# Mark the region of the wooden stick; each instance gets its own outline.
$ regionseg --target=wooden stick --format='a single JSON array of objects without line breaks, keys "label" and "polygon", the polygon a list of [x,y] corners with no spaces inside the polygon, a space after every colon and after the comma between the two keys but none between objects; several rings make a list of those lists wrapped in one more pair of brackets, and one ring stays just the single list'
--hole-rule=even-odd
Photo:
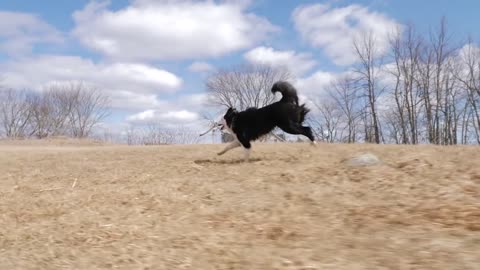
[{"label": "wooden stick", "polygon": [[77,178],[76,177],[71,187],[72,189],[75,188],[77,182]]},{"label": "wooden stick", "polygon": [[215,122],[213,122],[212,125],[209,130],[199,135],[202,136],[208,133],[216,128],[218,128],[219,124]]}]

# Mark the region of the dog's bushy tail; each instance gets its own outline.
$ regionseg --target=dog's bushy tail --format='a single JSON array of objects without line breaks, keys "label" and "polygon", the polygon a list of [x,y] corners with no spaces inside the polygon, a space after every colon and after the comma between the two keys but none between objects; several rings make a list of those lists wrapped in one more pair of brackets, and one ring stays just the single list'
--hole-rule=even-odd
[{"label": "dog's bushy tail", "polygon": [[282,95],[280,102],[287,102],[292,103],[296,105],[298,105],[298,97],[296,89],[289,82],[285,81],[278,81],[273,84],[271,91],[273,93],[280,92]]},{"label": "dog's bushy tail", "polygon": [[306,117],[306,116],[310,111],[310,109],[306,107],[306,104],[301,104],[303,105],[300,105],[299,109],[300,119],[300,123],[303,123]]}]

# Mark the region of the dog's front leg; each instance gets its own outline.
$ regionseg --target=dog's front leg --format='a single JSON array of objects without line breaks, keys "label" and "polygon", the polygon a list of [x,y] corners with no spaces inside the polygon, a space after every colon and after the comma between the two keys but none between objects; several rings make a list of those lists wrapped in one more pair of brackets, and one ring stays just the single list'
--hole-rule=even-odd
[{"label": "dog's front leg", "polygon": [[228,151],[232,149],[240,146],[241,145],[239,141],[236,140],[232,142],[225,147],[225,149],[218,153],[216,154],[218,155],[222,155]]},{"label": "dog's front leg", "polygon": [[245,137],[243,136],[239,136],[241,137],[238,137],[239,142],[241,143],[244,148],[244,160],[245,162],[249,162],[250,155],[251,149],[251,144],[249,140],[245,139]]}]

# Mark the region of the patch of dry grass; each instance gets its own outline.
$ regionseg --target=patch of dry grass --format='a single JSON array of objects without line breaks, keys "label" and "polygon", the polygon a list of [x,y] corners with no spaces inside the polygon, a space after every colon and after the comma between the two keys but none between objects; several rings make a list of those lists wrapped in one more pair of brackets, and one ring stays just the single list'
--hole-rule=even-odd
[{"label": "patch of dry grass", "polygon": [[[344,145],[272,144],[255,144],[250,164],[239,162],[243,155],[242,150],[233,150],[220,158],[214,154],[224,146],[215,145],[142,147],[102,146],[0,145],[0,269],[343,269],[478,269],[480,262],[480,148],[465,147]],[[367,151],[375,154],[384,162],[380,166],[349,167],[342,160]]]}]

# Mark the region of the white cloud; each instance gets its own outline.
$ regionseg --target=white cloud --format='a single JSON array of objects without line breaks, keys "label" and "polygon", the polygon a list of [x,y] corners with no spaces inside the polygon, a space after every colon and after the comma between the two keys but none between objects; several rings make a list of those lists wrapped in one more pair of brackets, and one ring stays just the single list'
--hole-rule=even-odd
[{"label": "white cloud", "polygon": [[5,79],[8,84],[10,77],[15,78],[14,82],[18,84],[12,86],[21,87],[31,87],[36,88],[48,81],[80,80],[84,80],[100,84],[108,88],[148,92],[172,92],[182,85],[182,80],[172,73],[148,65],[135,63],[95,63],[90,60],[75,56],[65,56],[43,55],[35,57],[12,61],[4,65]]},{"label": "white cloud", "polygon": [[264,64],[276,67],[286,67],[292,72],[297,75],[302,74],[310,70],[317,63],[312,58],[311,54],[307,53],[297,53],[293,50],[283,51],[279,51],[272,48],[268,47],[261,46],[253,49],[244,54],[244,58],[249,62],[255,64]]},{"label": "white cloud", "polygon": [[214,70],[215,68],[210,64],[206,62],[198,61],[194,62],[188,67],[188,71],[200,73],[210,72]]},{"label": "white cloud", "polygon": [[204,119],[202,119],[201,114],[209,109],[204,106],[206,99],[206,94],[200,93],[196,94],[185,94],[177,96],[175,99],[169,100],[159,100],[157,106],[148,107],[148,109],[130,115],[125,119],[128,123],[136,125],[142,125],[151,123],[160,124],[165,127],[186,126],[198,126],[204,124]]},{"label": "white cloud", "polygon": [[220,56],[238,50],[253,46],[257,42],[263,40],[271,33],[276,32],[278,28],[269,23],[266,19],[245,11],[247,5],[245,1],[227,1],[220,3],[209,1],[180,0],[176,1],[156,1],[134,0],[128,7],[115,11],[108,10],[109,2],[91,2],[82,10],[75,12],[73,16],[76,23],[73,33],[85,45],[111,58],[133,60],[195,59]]},{"label": "white cloud", "polygon": [[461,48],[460,48],[456,54],[456,57],[460,60],[467,62],[473,57],[477,58],[478,57],[480,56],[480,47],[476,45],[471,43],[467,43]]},{"label": "white cloud", "polygon": [[169,104],[158,99],[157,95],[153,94],[146,94],[139,92],[125,91],[123,90],[119,91],[111,90],[106,92],[112,98],[112,104],[111,104],[113,108],[121,109],[131,111],[135,111],[147,108],[159,107],[168,105]]},{"label": "white cloud", "polygon": [[333,82],[338,75],[334,73],[326,72],[322,71],[318,71],[308,77],[300,79],[294,83],[295,87],[298,88],[299,92],[303,95],[307,97],[312,97],[322,95],[330,84]]},{"label": "white cloud", "polygon": [[53,27],[36,16],[31,14],[16,12],[0,11],[0,39],[4,39],[4,41],[0,43],[0,50],[16,56],[31,52],[34,45],[38,43],[59,43],[63,42],[62,34]]},{"label": "white cloud", "polygon": [[152,109],[150,109],[145,111],[144,111],[127,117],[127,121],[133,121],[131,122],[140,121],[144,121],[153,119],[156,111]]},{"label": "white cloud", "polygon": [[201,129],[205,127],[206,121],[201,116],[201,110],[199,107],[200,104],[195,104],[192,106],[188,106],[177,100],[174,101],[166,102],[165,106],[161,106],[154,109],[150,109],[130,115],[125,119],[127,123],[136,126],[142,126],[152,124],[158,125],[165,128],[187,127],[193,129]]},{"label": "white cloud", "polygon": [[92,84],[108,93],[112,100],[112,104],[115,108],[126,109],[142,109],[164,105],[157,99],[157,95],[163,93],[174,93],[182,86],[182,79],[169,72],[150,65],[135,63],[97,63],[80,57],[70,56],[43,55],[37,57],[18,59],[0,64],[0,71],[3,80],[2,84],[8,87],[19,89],[24,88],[40,90],[51,82],[82,81]]},{"label": "white cloud", "polygon": [[175,124],[183,124],[190,123],[194,121],[199,119],[199,115],[195,112],[187,111],[189,110],[172,111],[162,112],[158,110],[147,110],[127,117],[127,121],[137,123],[165,122]]},{"label": "white cloud", "polygon": [[336,8],[332,8],[327,4],[315,4],[297,7],[292,14],[292,18],[294,22],[296,30],[301,34],[302,38],[309,42],[312,46],[323,49],[327,56],[331,58],[336,65],[348,65],[354,63],[356,58],[352,43],[354,38],[359,38],[364,34],[369,32],[375,36],[379,53],[382,53],[388,47],[388,36],[399,24],[394,20],[380,13],[371,11],[366,7],[355,4],[343,7]]}]

